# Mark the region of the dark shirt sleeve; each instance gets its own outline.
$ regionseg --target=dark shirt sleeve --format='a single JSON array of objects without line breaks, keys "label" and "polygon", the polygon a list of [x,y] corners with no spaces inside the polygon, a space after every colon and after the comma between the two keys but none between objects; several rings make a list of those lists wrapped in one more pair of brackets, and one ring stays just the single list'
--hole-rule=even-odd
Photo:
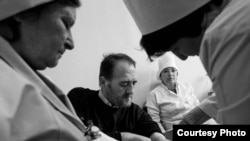
[{"label": "dark shirt sleeve", "polygon": [[135,129],[137,133],[138,131],[138,134],[143,135],[149,137],[154,133],[156,132],[161,133],[162,133],[160,128],[159,127],[156,122],[154,122],[150,116],[141,108],[138,106],[136,106],[136,110],[138,114],[138,124],[137,122]]},{"label": "dark shirt sleeve", "polygon": [[112,133],[106,133],[107,135],[116,139],[120,141],[122,140],[121,137],[121,132],[115,131]]},{"label": "dark shirt sleeve", "polygon": [[[99,91],[95,91],[88,89],[78,87],[80,88],[75,88],[69,91],[68,96],[78,116],[85,125],[89,124],[88,123],[88,120],[92,120],[94,123],[94,125],[100,128],[96,121],[100,119],[102,117],[99,117],[95,116],[95,118],[91,118],[92,115],[98,115],[94,113],[96,112],[93,110],[94,106],[97,106],[98,104],[96,102],[98,98],[97,96],[98,92]],[[109,132],[108,132],[102,131],[109,136],[114,138],[118,140],[121,140],[121,133],[117,131]],[[95,105],[92,105],[93,104]]]},{"label": "dark shirt sleeve", "polygon": [[84,98],[85,89],[83,88],[75,88],[71,90],[70,91],[67,96],[68,96],[69,99],[78,116],[85,125],[87,125],[87,121],[84,121],[84,115],[83,117],[84,109],[82,108],[80,108],[84,106],[83,100]]}]

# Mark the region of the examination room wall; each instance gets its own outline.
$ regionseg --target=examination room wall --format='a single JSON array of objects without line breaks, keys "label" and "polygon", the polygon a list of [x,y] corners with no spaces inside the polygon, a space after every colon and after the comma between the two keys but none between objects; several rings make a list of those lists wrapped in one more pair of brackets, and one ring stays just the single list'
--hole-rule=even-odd
[{"label": "examination room wall", "polygon": [[[75,44],[75,48],[71,51],[67,51],[59,62],[57,67],[53,69],[48,69],[42,72],[48,76],[67,94],[69,90],[75,87],[83,87],[93,89],[99,89],[98,79],[100,63],[103,57],[103,55],[112,52],[120,52],[125,53],[132,57],[137,63],[137,70],[138,82],[135,88],[135,93],[133,101],[141,106],[144,104],[146,97],[156,80],[156,74],[158,66],[157,62],[150,63],[145,52],[141,50],[139,43],[141,35],[134,22],[124,5],[122,0],[82,0],[82,7],[77,12],[77,19],[72,31]],[[207,90],[210,85],[206,78],[206,74],[202,65],[198,57],[191,57],[186,61],[182,61],[176,58],[177,64],[179,68],[179,75],[178,79],[183,82],[188,82],[192,84],[199,98],[203,99],[204,95],[203,93]]]}]

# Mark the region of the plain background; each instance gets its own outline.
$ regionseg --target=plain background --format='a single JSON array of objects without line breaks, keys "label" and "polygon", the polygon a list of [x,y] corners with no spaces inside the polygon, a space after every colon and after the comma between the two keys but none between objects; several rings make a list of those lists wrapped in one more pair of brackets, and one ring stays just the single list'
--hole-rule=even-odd
[{"label": "plain background", "polygon": [[[147,55],[140,47],[139,43],[141,35],[137,27],[130,14],[127,10],[122,0],[82,0],[82,7],[79,8],[77,12],[77,19],[72,31],[75,47],[72,51],[67,51],[59,62],[58,66],[52,69],[48,69],[41,72],[43,73],[51,78],[66,94],[74,87],[83,87],[93,89],[99,89],[98,79],[100,63],[104,54],[115,52],[120,52],[125,53],[132,57],[137,63],[137,70],[138,82],[136,86],[133,101],[141,106],[144,104],[146,97],[150,90],[156,82],[156,74],[158,67],[157,61],[151,62],[147,59]],[[179,75],[178,80],[192,84],[199,99],[202,100],[204,95],[211,86],[210,80],[206,77],[206,73],[198,57],[189,57],[187,61],[182,61],[176,58],[177,64],[179,68]]]}]

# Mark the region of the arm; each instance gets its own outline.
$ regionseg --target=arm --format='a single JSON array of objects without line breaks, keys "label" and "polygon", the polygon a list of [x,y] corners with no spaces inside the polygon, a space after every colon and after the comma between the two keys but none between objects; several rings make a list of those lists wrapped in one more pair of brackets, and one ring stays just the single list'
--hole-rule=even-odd
[{"label": "arm", "polygon": [[200,109],[206,114],[210,117],[214,119],[216,119],[218,110],[218,107],[215,93],[214,93],[208,97],[201,102],[199,106]]},{"label": "arm", "polygon": [[167,139],[160,133],[158,133],[156,132],[151,135],[150,138],[143,136],[127,132],[122,132],[121,135],[122,141],[167,141]]},{"label": "arm", "polygon": [[179,124],[184,125],[199,125],[203,123],[212,117],[209,117],[206,113],[201,110],[199,106],[197,106],[194,108],[185,115],[183,119]]},{"label": "arm", "polygon": [[[213,89],[216,94],[218,101],[219,109],[218,116],[218,121],[222,124],[249,124],[250,114],[250,91],[249,87],[250,81],[250,66],[247,60],[250,60],[250,44],[249,40],[250,36],[250,30],[249,19],[243,17],[249,17],[247,10],[248,10],[249,3],[246,3],[241,9],[240,11],[230,11],[241,16],[231,16],[223,20],[224,21],[228,21],[230,22],[220,24],[226,26],[219,26],[214,28],[208,33],[206,37],[203,41],[203,46],[200,51],[201,60],[205,67],[208,72],[208,74],[213,82]],[[222,19],[221,20],[218,16],[218,20],[222,21]]]},{"label": "arm", "polygon": [[124,141],[151,141],[150,138],[136,134],[135,134],[128,132],[122,132],[121,135],[121,140]]},{"label": "arm", "polygon": [[191,88],[190,95],[193,105],[197,105],[200,104],[200,103],[196,95],[195,94],[193,87],[190,85],[190,90]]},{"label": "arm", "polygon": [[135,105],[133,110],[136,114],[135,118],[136,122],[135,127],[133,129],[133,133],[135,133],[143,136],[148,137],[152,139],[151,137],[159,137],[154,135],[155,134],[161,134],[161,131],[159,127],[156,122],[154,122],[150,116],[151,115],[149,115],[137,105]]},{"label": "arm", "polygon": [[152,141],[167,141],[167,140],[163,134],[155,132],[155,133],[152,134],[150,138],[151,138]]},{"label": "arm", "polygon": [[197,106],[190,111],[185,115],[183,120],[179,123],[181,124],[185,124],[198,125],[203,123],[211,118],[216,118],[217,111],[218,109],[215,95],[211,95],[200,103],[201,104]]},{"label": "arm", "polygon": [[165,133],[165,128],[163,126],[160,121],[160,110],[158,106],[157,107],[157,102],[155,97],[154,94],[150,93],[148,97],[147,96],[147,100],[146,105],[148,114],[152,117],[153,121],[155,121],[158,125],[163,133],[164,131]]}]

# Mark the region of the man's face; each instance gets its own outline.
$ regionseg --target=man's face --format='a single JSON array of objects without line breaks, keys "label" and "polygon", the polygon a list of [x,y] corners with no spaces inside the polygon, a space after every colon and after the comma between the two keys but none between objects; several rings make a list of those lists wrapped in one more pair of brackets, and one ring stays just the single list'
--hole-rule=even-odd
[{"label": "man's face", "polygon": [[57,65],[59,60],[67,49],[73,49],[74,45],[71,33],[71,28],[75,21],[76,14],[76,10],[74,7],[64,6],[60,4],[54,3],[47,6],[41,13],[37,18],[33,16],[24,18],[19,18],[17,20],[20,24],[20,39],[14,44],[14,48],[29,65],[35,70],[39,70],[44,69],[47,67],[53,67]]},{"label": "man's face", "polygon": [[187,56],[192,56],[199,55],[200,46],[201,44],[202,36],[198,36],[200,37],[184,37],[179,39],[176,43],[171,46],[171,51],[178,57],[183,60],[185,60],[189,57]]},{"label": "man's face", "polygon": [[105,85],[102,87],[103,93],[106,97],[112,104],[121,108],[122,107],[128,107],[131,105],[134,92],[134,86],[137,81],[135,67],[131,64],[126,61],[118,61],[113,71],[113,74],[111,80],[109,80],[105,79]]}]

